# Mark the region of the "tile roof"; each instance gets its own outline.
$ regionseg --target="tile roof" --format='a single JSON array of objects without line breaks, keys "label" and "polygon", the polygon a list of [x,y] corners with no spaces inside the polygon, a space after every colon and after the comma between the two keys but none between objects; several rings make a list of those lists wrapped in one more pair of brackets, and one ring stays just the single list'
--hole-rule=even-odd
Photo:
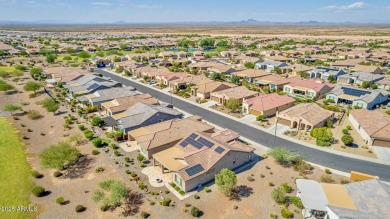
[{"label": "tile roof", "polygon": [[286,95],[280,95],[276,93],[272,93],[268,94],[265,94],[245,100],[245,101],[250,107],[250,108],[254,109],[258,111],[265,111],[279,107],[290,103],[294,103],[295,99]]},{"label": "tile roof", "polygon": [[352,110],[350,113],[353,117],[360,125],[370,137],[390,140],[390,116],[382,112],[373,110],[373,111],[365,109],[360,109],[356,110]]},{"label": "tile roof", "polygon": [[221,91],[213,92],[212,95],[219,96],[225,96],[228,98],[240,99],[245,98],[258,94],[258,92],[252,91],[243,86],[236,86],[238,87],[234,87],[226,89]]},{"label": "tile roof", "polygon": [[291,108],[285,110],[280,113],[279,113],[278,117],[282,117],[285,115],[290,118],[295,118],[302,119],[308,122],[313,125],[313,126],[318,124],[327,119],[333,115],[333,113],[324,109],[316,104],[317,103],[304,103],[295,106]]}]

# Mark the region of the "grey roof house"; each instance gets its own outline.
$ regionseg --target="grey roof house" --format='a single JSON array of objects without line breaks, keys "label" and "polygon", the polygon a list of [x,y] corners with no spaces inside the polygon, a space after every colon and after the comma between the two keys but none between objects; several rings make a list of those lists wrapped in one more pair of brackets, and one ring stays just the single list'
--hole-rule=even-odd
[{"label": "grey roof house", "polygon": [[351,73],[345,74],[338,77],[337,80],[339,83],[352,84],[357,84],[362,85],[364,81],[366,81],[370,82],[370,85],[384,78],[384,76],[383,75],[375,74],[364,72],[353,72]]},{"label": "grey roof house", "polygon": [[118,128],[122,130],[126,133],[131,130],[145,126],[151,125],[157,123],[182,117],[183,115],[182,113],[174,109],[165,106],[159,105],[153,105],[140,102],[126,110],[118,121]]},{"label": "grey roof house", "polygon": [[92,74],[87,74],[89,75],[85,75],[78,79],[70,82],[66,83],[63,87],[69,90],[71,95],[76,95],[74,94],[83,95],[89,94],[96,91],[105,89],[113,87],[122,87],[122,84],[111,80],[107,78],[97,76]]},{"label": "grey roof house", "polygon": [[330,91],[326,96],[326,100],[334,100],[336,104],[342,104],[352,106],[356,106],[362,108],[369,109],[373,109],[376,105],[384,103],[388,100],[388,92],[382,89],[370,90],[361,89],[349,86],[337,85],[336,84],[335,88]]},{"label": "grey roof house", "polygon": [[336,80],[339,76],[346,74],[346,72],[342,70],[333,68],[321,67],[316,67],[315,69],[308,71],[309,76],[312,78],[317,78],[325,80],[329,78],[328,77],[332,75]]},{"label": "grey roof house", "polygon": [[77,100],[80,102],[88,101],[91,106],[100,106],[101,103],[113,100],[114,99],[123,97],[128,96],[132,96],[137,94],[134,90],[134,88],[125,87],[117,87],[113,88],[110,88],[96,91],[90,94],[77,97]]},{"label": "grey roof house", "polygon": [[262,62],[258,63],[255,64],[255,69],[262,69],[269,72],[274,71],[275,67],[282,68],[280,67],[284,67],[290,65],[284,62],[278,61],[277,61],[266,59]]}]

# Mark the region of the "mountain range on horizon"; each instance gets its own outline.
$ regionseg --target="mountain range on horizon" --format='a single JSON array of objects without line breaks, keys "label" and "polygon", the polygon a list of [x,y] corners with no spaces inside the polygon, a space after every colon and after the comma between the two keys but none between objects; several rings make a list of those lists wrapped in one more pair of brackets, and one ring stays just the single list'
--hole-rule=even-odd
[{"label": "mountain range on horizon", "polygon": [[381,22],[377,21],[365,22],[352,22],[348,21],[344,22],[335,22],[313,21],[290,22],[262,21],[258,21],[254,19],[246,19],[248,20],[234,21],[189,21],[167,22],[130,22],[122,20],[117,21],[113,22],[105,22],[107,23],[91,21],[87,22],[80,22],[64,20],[47,20],[25,21],[0,20],[0,25],[63,25],[185,25],[246,25],[266,25],[270,26],[275,25],[293,25],[314,26],[351,25],[385,24],[390,24],[390,22]]}]

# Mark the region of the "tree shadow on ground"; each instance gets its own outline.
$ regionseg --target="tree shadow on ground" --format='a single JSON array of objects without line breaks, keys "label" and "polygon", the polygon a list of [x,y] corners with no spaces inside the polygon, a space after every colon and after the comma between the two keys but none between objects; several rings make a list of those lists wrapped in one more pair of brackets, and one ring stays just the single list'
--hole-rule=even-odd
[{"label": "tree shadow on ground", "polygon": [[233,190],[233,196],[231,198],[232,200],[241,201],[242,198],[246,198],[253,194],[253,188],[245,185],[239,185],[241,186],[236,186]]},{"label": "tree shadow on ground", "polygon": [[90,169],[91,168],[90,165],[93,160],[93,158],[89,158],[88,156],[84,155],[83,155],[75,162],[66,166],[66,167],[63,173],[63,178],[74,179],[78,178],[82,178]]}]

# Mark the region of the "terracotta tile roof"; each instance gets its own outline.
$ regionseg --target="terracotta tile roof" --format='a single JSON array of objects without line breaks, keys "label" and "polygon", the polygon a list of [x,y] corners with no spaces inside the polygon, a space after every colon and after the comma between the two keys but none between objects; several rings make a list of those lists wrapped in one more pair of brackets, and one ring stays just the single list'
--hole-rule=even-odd
[{"label": "terracotta tile roof", "polygon": [[360,125],[370,137],[390,140],[390,116],[382,112],[374,110],[373,111],[365,109],[360,109],[356,110],[352,110],[350,113],[353,117]]},{"label": "terracotta tile roof", "polygon": [[224,96],[228,98],[240,99],[245,98],[258,94],[258,92],[252,91],[243,86],[239,86],[235,87],[212,93],[213,96],[217,96],[221,97]]},{"label": "terracotta tile roof", "polygon": [[313,125],[313,126],[318,124],[327,119],[333,115],[333,112],[328,111],[319,106],[315,103],[303,103],[283,111],[277,116],[280,118],[285,118],[285,115],[289,118],[301,120],[301,119],[306,121]]},{"label": "terracotta tile roof", "polygon": [[241,77],[248,77],[252,78],[266,76],[266,75],[270,75],[272,74],[263,70],[257,69],[248,69],[240,71],[239,71],[233,74],[238,76]]},{"label": "terracotta tile roof", "polygon": [[327,87],[332,88],[336,85],[331,84],[333,83],[323,82],[319,81],[315,79],[304,79],[306,80],[301,79],[297,78],[299,79],[293,80],[288,84],[292,87],[301,87],[311,89],[317,92],[321,91],[325,86],[329,86]]},{"label": "terracotta tile roof", "polygon": [[[111,112],[115,113],[122,112],[126,110],[132,106],[140,102],[153,105],[158,105],[159,103],[157,99],[153,97],[149,94],[138,94],[140,95],[129,96],[118,98],[108,102],[110,103],[114,103],[114,106],[108,108],[112,111]],[[106,103],[102,103],[103,107],[105,104]]]},{"label": "terracotta tile roof", "polygon": [[[209,131],[215,128],[205,123],[192,118],[187,118],[182,120],[176,119],[159,123],[154,125],[143,127],[140,129],[146,129],[148,132],[144,135],[136,136],[135,139],[141,146],[147,149],[155,148],[166,144],[178,141],[195,131]],[[128,132],[131,136],[133,132],[138,130]]]},{"label": "terracotta tile roof", "polygon": [[295,99],[286,95],[280,95],[276,93],[269,93],[271,94],[266,94],[260,95],[256,97],[251,98],[244,101],[246,103],[250,106],[250,108],[254,109],[258,111],[265,111],[279,107],[290,103],[294,103]]}]

